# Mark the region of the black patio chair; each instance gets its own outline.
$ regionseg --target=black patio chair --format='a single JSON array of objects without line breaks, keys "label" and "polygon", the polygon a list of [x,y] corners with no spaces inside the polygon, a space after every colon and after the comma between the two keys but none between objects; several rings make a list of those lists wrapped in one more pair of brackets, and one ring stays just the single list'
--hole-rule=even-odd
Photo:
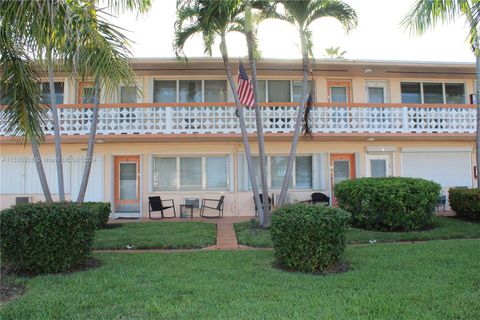
[{"label": "black patio chair", "polygon": [[[224,200],[225,196],[221,195],[220,199],[202,199],[202,203],[201,207],[200,214],[201,217],[210,218],[223,218],[223,216]],[[216,216],[206,216],[204,215],[205,211],[205,207],[206,208],[218,211],[218,215]],[[210,203],[216,203],[216,206],[208,205],[207,206],[207,202]]]},{"label": "black patio chair", "polygon": [[[259,216],[258,215],[258,209],[255,202],[255,197],[253,197],[255,206],[255,217]],[[272,200],[269,196],[268,199],[268,201],[270,209],[271,211],[272,205]],[[263,205],[263,194],[259,194],[260,201]]]},{"label": "black patio chair", "polygon": [[[161,197],[159,196],[154,196],[152,197],[148,197],[149,199],[149,218],[155,220],[157,220],[165,218],[175,218],[176,216],[174,201],[173,199],[166,199],[162,201]],[[167,217],[164,215],[164,211],[169,209],[173,209],[173,216],[171,217]],[[152,217],[152,212],[157,212],[159,211],[161,212],[161,216],[160,218],[154,217]],[[171,202],[171,205],[166,206],[162,203],[168,201]]]},{"label": "black patio chair", "polygon": [[446,195],[442,195],[437,198],[436,209],[436,211],[439,212],[440,207],[444,207],[443,208],[444,213],[446,210]]},{"label": "black patio chair", "polygon": [[330,203],[330,198],[326,195],[322,193],[317,192],[311,194],[311,200],[308,202],[311,204],[316,204],[318,203],[325,204],[328,206]]}]

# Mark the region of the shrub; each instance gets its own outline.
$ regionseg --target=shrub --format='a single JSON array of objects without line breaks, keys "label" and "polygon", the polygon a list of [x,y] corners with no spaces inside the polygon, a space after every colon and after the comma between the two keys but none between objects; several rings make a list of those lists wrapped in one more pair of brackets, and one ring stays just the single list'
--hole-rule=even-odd
[{"label": "shrub", "polygon": [[109,202],[85,202],[81,205],[87,207],[88,209],[92,211],[92,213],[95,217],[96,221],[96,228],[99,229],[105,228],[110,216],[111,210],[111,206]]},{"label": "shrub", "polygon": [[456,188],[449,190],[449,200],[450,206],[457,214],[460,217],[467,219],[480,221],[480,189],[464,189]]},{"label": "shrub", "polygon": [[362,178],[340,182],[335,187],[335,195],[338,200],[339,207],[352,213],[352,221],[354,226],[370,230],[399,231],[405,231],[423,229],[431,226],[436,203],[440,193],[441,186],[434,182],[422,179],[399,177],[391,177],[389,178]]},{"label": "shrub", "polygon": [[277,261],[282,267],[293,270],[305,272],[324,272],[337,265],[340,261],[345,248],[345,241],[347,225],[351,217],[349,213],[340,209],[304,204],[294,204],[281,207],[274,211],[272,218],[271,234],[274,247],[274,251]]},{"label": "shrub", "polygon": [[18,270],[35,274],[60,272],[65,271],[85,262],[91,253],[95,230],[95,217],[87,206],[78,206],[74,203],[40,203],[30,204],[26,203],[14,206],[0,212],[0,231],[2,238],[0,244],[1,255],[5,262]]}]

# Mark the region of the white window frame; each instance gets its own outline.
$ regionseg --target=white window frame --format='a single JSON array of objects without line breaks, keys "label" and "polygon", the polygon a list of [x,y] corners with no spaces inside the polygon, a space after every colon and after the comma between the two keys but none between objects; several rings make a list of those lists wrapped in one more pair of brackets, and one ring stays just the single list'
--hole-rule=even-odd
[{"label": "white window frame", "polygon": [[[289,189],[297,191],[310,191],[314,189],[313,183],[314,167],[313,154],[296,154],[294,161],[292,170],[291,185]],[[312,183],[311,188],[296,188],[296,157],[311,157],[312,161],[311,176]],[[271,170],[272,166],[271,157],[289,157],[289,154],[275,154],[273,155],[267,155],[266,158],[267,182],[268,188],[277,191],[282,188],[272,188],[272,179]],[[248,170],[245,170],[244,174],[244,178],[247,183],[247,189],[251,190],[250,180]],[[244,168],[247,168],[248,165],[246,160],[246,156],[244,156]],[[256,155],[252,155],[252,157],[260,157],[257,153]],[[257,181],[258,185],[260,181]]]},{"label": "white window frame", "polygon": [[[288,102],[296,102],[294,101],[293,100],[293,82],[296,81],[301,81],[303,87],[303,80],[295,79],[294,80],[290,79],[258,79],[258,81],[265,81],[265,97],[266,103],[270,102],[269,99],[269,95],[268,82],[271,81],[289,81],[290,93],[290,101]],[[315,80],[309,80],[307,81],[311,81],[312,85],[313,92],[315,93]]]},{"label": "white window frame", "polygon": [[[68,104],[67,98],[68,100],[67,92],[68,94],[67,83],[67,78],[54,78],[53,81],[55,83],[63,83],[63,104]],[[43,97],[43,89],[42,87],[43,83],[49,83],[49,80],[47,79],[42,79],[39,83],[42,93],[42,99]]]},{"label": "white window frame", "polygon": [[[203,155],[205,154],[197,155],[155,155],[154,153],[152,164],[152,185],[151,185],[153,192],[180,192],[203,191],[230,191],[231,182],[230,171],[232,170],[230,162],[231,154],[213,154]],[[154,176],[156,171],[155,168],[155,158],[176,158],[176,190],[155,190]],[[201,158],[202,178],[201,184],[201,188],[182,188],[180,178],[181,171],[180,165],[180,158]],[[226,182],[227,184],[225,188],[207,188],[207,181],[206,158],[210,157],[222,157],[226,158],[227,163]]]},{"label": "white window frame", "polygon": [[155,100],[154,99],[155,94],[154,89],[154,85],[155,81],[175,81],[176,85],[176,101],[170,103],[179,103],[179,82],[182,81],[201,81],[201,102],[204,103],[205,101],[205,81],[225,81],[227,90],[226,99],[225,103],[229,102],[229,86],[228,81],[229,80],[220,78],[208,79],[169,79],[157,78],[153,78],[152,81],[152,86],[151,101]]},{"label": "white window frame", "polygon": [[462,104],[467,104],[467,102],[469,102],[467,98],[467,85],[466,81],[448,81],[428,80],[400,80],[400,99],[402,94],[401,88],[401,84],[404,83],[420,83],[421,104],[424,104],[424,83],[431,84],[442,84],[443,102],[437,104],[447,104],[446,101],[446,94],[445,85],[448,84],[463,84],[464,86],[464,103]]},{"label": "white window frame", "polygon": [[387,154],[367,154],[366,157],[366,175],[367,177],[371,177],[371,160],[385,160],[386,168],[386,176],[389,177],[393,176],[393,173],[391,161],[391,155]]},{"label": "white window frame", "polygon": [[369,103],[369,88],[383,88],[384,92],[384,99],[383,103],[390,103],[390,84],[388,80],[368,80],[365,82],[366,102]]}]

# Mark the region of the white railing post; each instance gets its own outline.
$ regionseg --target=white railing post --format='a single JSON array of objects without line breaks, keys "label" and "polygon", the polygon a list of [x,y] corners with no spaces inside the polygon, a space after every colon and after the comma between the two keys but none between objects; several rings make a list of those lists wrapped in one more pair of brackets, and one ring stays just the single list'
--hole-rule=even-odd
[{"label": "white railing post", "polygon": [[408,114],[408,108],[407,106],[403,106],[402,109],[402,126],[403,130],[402,131],[406,133],[407,132],[409,132],[409,128],[408,121],[409,123]]}]

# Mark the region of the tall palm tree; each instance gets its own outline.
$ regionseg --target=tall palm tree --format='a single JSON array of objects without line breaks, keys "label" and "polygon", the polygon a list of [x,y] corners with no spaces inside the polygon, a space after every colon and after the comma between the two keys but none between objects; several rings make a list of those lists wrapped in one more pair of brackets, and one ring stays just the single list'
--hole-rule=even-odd
[{"label": "tall palm tree", "polygon": [[285,201],[291,177],[299,139],[300,135],[304,109],[305,104],[309,95],[308,86],[309,58],[313,44],[311,38],[312,33],[310,26],[313,22],[321,18],[330,17],[339,21],[347,32],[357,26],[357,16],[355,11],[352,7],[340,0],[291,0],[287,1],[279,1],[283,6],[283,10],[278,10],[274,18],[286,21],[294,25],[297,29],[299,33],[301,48],[303,67],[303,91],[301,100],[298,110],[287,168],[278,202],[279,205],[283,204]]},{"label": "tall palm tree", "polygon": [[245,33],[252,76],[252,81],[254,97],[254,103],[256,123],[256,130],[259,149],[259,161],[263,199],[263,207],[265,219],[264,227],[268,227],[271,221],[270,208],[268,193],[268,187],[266,161],[266,154],[264,136],[263,127],[262,112],[261,108],[258,104],[258,87],[256,70],[255,47],[254,27],[252,20],[252,4],[250,0],[244,0],[245,8]]},{"label": "tall palm tree", "polygon": [[419,0],[413,7],[401,23],[403,27],[409,28],[413,32],[419,34],[425,33],[429,28],[433,28],[440,23],[445,23],[452,22],[461,17],[466,19],[468,26],[467,30],[469,40],[476,58],[476,86],[475,90],[477,99],[476,116],[476,152],[477,180],[477,188],[480,189],[480,39],[479,34],[480,12],[480,0]]},{"label": "tall palm tree", "polygon": [[11,37],[5,32],[9,29],[2,19],[0,22],[0,64],[2,67],[2,72],[0,82],[2,89],[2,103],[6,104],[2,112],[2,122],[4,126],[6,134],[24,137],[25,142],[29,141],[31,145],[35,163],[39,176],[40,182],[46,201],[51,202],[52,200],[51,193],[47,181],[38,145],[43,138],[43,128],[46,108],[39,105],[42,93],[37,81],[40,79],[35,63],[31,59],[29,55],[24,51],[22,46],[17,43],[17,39]]},{"label": "tall palm tree", "polygon": [[173,46],[178,57],[181,55],[187,40],[197,34],[202,34],[205,53],[212,56],[212,49],[216,37],[220,37],[220,48],[229,84],[235,101],[243,143],[244,145],[248,172],[256,206],[258,210],[260,223],[263,227],[265,225],[264,212],[260,199],[253,164],[250,145],[246,128],[243,107],[239,99],[233,77],[227,48],[226,37],[227,33],[232,32],[240,32],[244,33],[244,22],[242,16],[243,8],[240,0],[213,1],[205,0],[179,0],[177,3],[177,19],[175,25],[175,37]]},{"label": "tall palm tree", "polygon": [[[60,130],[55,100],[55,93],[53,83],[53,69],[63,64],[66,71],[76,78],[78,71],[80,76],[84,77],[89,74],[99,76],[111,90],[121,82],[132,82],[134,78],[133,71],[128,67],[126,44],[128,39],[116,28],[100,17],[101,10],[96,9],[94,1],[49,1],[35,0],[30,2],[10,1],[1,1],[0,6],[0,22],[3,30],[8,29],[8,36],[1,38],[3,44],[8,44],[6,39],[13,38],[26,57],[34,57],[36,64],[46,66],[49,77],[52,116],[55,135],[57,165],[57,176],[59,180],[59,197],[62,202],[64,198],[63,176],[60,137]],[[46,200],[51,200],[39,154],[38,147],[39,138],[43,137],[43,130],[28,130],[23,129],[19,133],[29,137],[32,142],[32,150],[36,159],[37,169]],[[108,0],[112,10],[119,10],[126,8],[143,12],[150,6],[150,0]],[[43,117],[32,117],[31,121],[36,123],[34,127],[38,128],[45,119],[44,106],[41,102],[41,94],[37,96],[33,94],[30,100],[30,107]],[[93,144],[95,131],[90,133],[89,146],[90,160],[93,153]],[[9,101],[13,104],[19,99],[19,94],[12,92],[14,99]],[[87,162],[84,177],[89,174],[91,163]],[[14,116],[5,116],[13,128],[15,123],[11,122]],[[82,183],[80,194],[85,193],[86,183]],[[99,112],[94,113],[95,117],[92,122],[96,125],[96,118]],[[31,77],[31,81],[39,79]],[[17,108],[17,112],[23,111]],[[37,138],[32,139],[35,134]]]}]

